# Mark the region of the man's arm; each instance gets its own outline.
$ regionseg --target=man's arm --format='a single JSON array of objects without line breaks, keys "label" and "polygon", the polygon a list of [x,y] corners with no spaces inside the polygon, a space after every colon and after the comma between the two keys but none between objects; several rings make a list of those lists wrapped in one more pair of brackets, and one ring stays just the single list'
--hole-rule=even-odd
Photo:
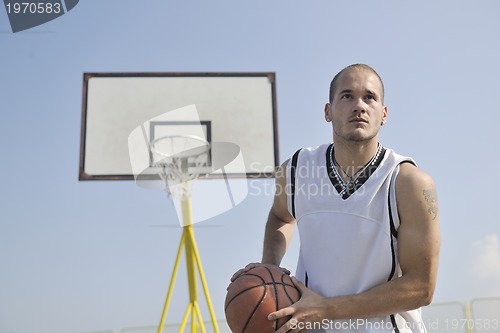
[{"label": "man's arm", "polygon": [[286,171],[285,173],[287,162],[286,160],[278,170],[276,174],[276,184],[274,202],[269,214],[265,230],[264,244],[262,260],[262,264],[270,264],[279,266],[284,255],[291,241],[295,224],[295,218],[289,213],[287,205],[287,198],[288,196],[286,184]]},{"label": "man's arm", "polygon": [[313,292],[297,282],[303,292],[301,300],[290,307],[278,311],[270,315],[269,320],[292,315],[292,320],[283,326],[277,333],[287,332],[290,328],[292,323],[320,321],[325,318],[334,320],[339,319],[348,319],[367,318],[388,315],[417,308],[430,303],[435,289],[440,244],[437,195],[434,183],[429,176],[410,164],[402,164],[397,178],[396,187],[397,204],[401,222],[398,232],[398,253],[402,276],[381,284],[360,294],[325,298]]},{"label": "man's arm", "polygon": [[[267,220],[264,239],[263,253],[261,263],[252,263],[234,273],[230,280],[233,281],[239,276],[249,270],[259,265],[270,265],[279,266],[284,255],[291,241],[294,230],[295,220],[288,210],[287,203],[286,168],[288,161],[285,161],[278,169],[275,176],[275,192],[274,201]],[[287,269],[283,269],[287,274],[291,274]]]}]

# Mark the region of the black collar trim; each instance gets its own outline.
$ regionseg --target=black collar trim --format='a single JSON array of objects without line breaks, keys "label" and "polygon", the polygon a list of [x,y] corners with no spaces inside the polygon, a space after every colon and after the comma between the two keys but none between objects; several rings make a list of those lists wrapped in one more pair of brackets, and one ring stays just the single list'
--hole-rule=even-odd
[{"label": "black collar trim", "polygon": [[338,178],[335,171],[334,171],[330,162],[330,156],[333,156],[334,152],[334,145],[333,143],[327,148],[326,155],[326,166],[329,178],[332,184],[338,193],[344,200],[348,198],[365,183],[378,167],[382,161],[385,155],[386,149],[383,147],[381,147],[381,151],[375,159],[366,168],[357,178],[355,184],[353,188],[348,188],[342,180]]}]

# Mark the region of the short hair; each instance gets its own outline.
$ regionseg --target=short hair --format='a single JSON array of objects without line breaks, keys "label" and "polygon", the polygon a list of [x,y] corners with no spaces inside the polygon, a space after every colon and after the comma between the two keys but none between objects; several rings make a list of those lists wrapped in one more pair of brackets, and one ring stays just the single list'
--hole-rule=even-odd
[{"label": "short hair", "polygon": [[363,64],[353,64],[346,67],[336,74],[331,82],[330,86],[329,95],[329,102],[331,103],[333,100],[337,86],[337,83],[339,78],[341,74],[348,71],[352,69],[356,69],[361,70],[361,69],[370,71],[371,72],[376,75],[380,82],[382,87],[382,103],[384,99],[384,85],[382,80],[378,73],[371,67],[369,65]]}]

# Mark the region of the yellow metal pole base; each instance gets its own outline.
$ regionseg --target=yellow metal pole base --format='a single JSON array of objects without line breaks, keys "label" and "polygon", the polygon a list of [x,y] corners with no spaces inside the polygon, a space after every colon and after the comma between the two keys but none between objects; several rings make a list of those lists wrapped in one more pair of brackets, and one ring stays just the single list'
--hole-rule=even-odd
[{"label": "yellow metal pole base", "polygon": [[198,302],[196,271],[198,269],[199,276],[203,289],[211,319],[213,325],[214,333],[219,333],[219,330],[215,314],[208,290],[207,285],[195,239],[192,225],[191,206],[191,202],[189,198],[182,201],[183,225],[183,231],[177,254],[171,279],[160,322],[157,333],[162,333],[164,327],[169,306],[175,282],[183,248],[185,252],[189,293],[189,303],[179,329],[179,333],[184,331],[191,313],[191,333],[195,333],[199,331],[206,333],[206,330],[202,318]]}]

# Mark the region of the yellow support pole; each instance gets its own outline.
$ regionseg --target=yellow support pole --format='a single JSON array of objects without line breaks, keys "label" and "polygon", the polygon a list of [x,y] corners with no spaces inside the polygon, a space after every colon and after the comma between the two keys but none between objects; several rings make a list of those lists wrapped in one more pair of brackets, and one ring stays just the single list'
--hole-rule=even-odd
[{"label": "yellow support pole", "polygon": [[179,333],[184,332],[190,313],[191,315],[191,333],[197,333],[200,328],[202,333],[206,333],[205,327],[202,318],[198,303],[197,278],[196,269],[198,269],[199,276],[201,281],[214,329],[214,333],[219,333],[218,325],[212,303],[210,297],[198,250],[196,245],[192,223],[192,219],[191,198],[183,198],[181,202],[183,231],[177,254],[177,255],[168,292],[157,333],[162,333],[174,285],[183,248],[185,249],[186,264],[189,293],[189,303],[179,329]]},{"label": "yellow support pole", "polygon": [[186,239],[186,235],[183,231],[179,245],[175,262],[167,295],[165,302],[164,307],[161,318],[157,333],[162,333],[165,324],[166,316],[175,283],[176,277],[178,270],[181,255]]},{"label": "yellow support pole", "polygon": [[[186,256],[186,261],[189,295],[190,303],[193,304],[197,301],[198,297],[197,289],[196,276],[196,268],[195,257],[193,254],[193,243],[194,239],[189,236],[193,233],[192,230],[192,219],[191,198],[184,198],[181,203],[183,222],[183,227],[184,231],[187,235],[185,244]],[[197,329],[195,313],[193,311],[191,322],[191,333],[196,333]]]},{"label": "yellow support pole", "polygon": [[187,308],[183,319],[180,327],[179,332],[183,332],[187,323],[187,322],[189,315],[193,308],[193,304],[191,303],[189,303]]},{"label": "yellow support pole", "polygon": [[198,268],[199,273],[201,282],[203,287],[208,308],[213,325],[215,333],[219,333],[218,325],[217,322],[214,310],[209,293],[208,287],[207,285],[200,258],[196,243],[194,240],[194,232],[190,228],[188,238],[192,238],[193,251],[196,261]]},{"label": "yellow support pole", "polygon": [[471,311],[471,307],[469,301],[465,302],[465,311],[467,327],[467,333],[473,333],[473,328],[475,332],[475,326],[474,328],[473,321]]},{"label": "yellow support pole", "polygon": [[194,305],[194,309],[200,323],[200,328],[202,332],[202,333],[206,333],[206,331],[201,315],[200,309],[198,303],[195,303]]},{"label": "yellow support pole", "polygon": [[[190,239],[190,234],[188,229],[188,234],[185,246],[186,246],[186,254],[188,283],[189,291],[189,297],[191,303],[195,302],[198,298],[196,279],[196,269],[195,256],[193,253],[193,248],[192,239]],[[185,228],[189,229],[193,227],[190,226]]]}]

